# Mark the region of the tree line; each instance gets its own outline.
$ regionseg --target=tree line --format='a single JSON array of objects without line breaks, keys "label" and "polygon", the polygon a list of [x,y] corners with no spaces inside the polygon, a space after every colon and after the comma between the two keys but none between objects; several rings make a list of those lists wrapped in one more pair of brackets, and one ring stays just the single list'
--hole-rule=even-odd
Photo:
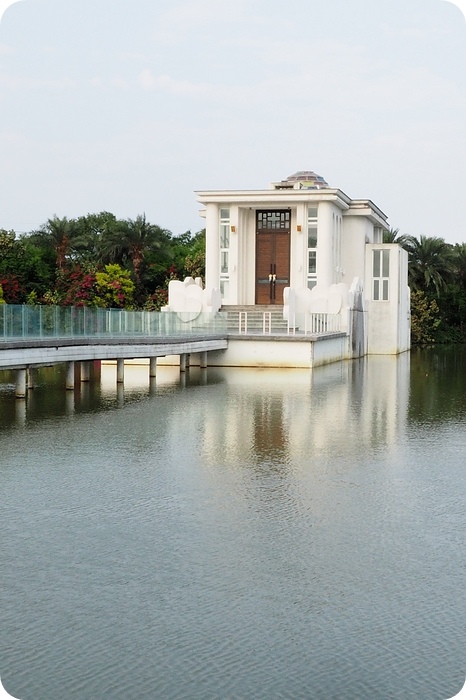
[{"label": "tree line", "polygon": [[440,237],[430,237],[421,235],[417,238],[413,236],[400,233],[397,228],[384,232],[384,243],[397,243],[408,252],[408,282],[411,289],[411,331],[413,344],[421,345],[437,343],[466,342],[466,243],[450,244]]},{"label": "tree line", "polygon": [[150,223],[144,214],[132,219],[123,220],[106,211],[73,219],[53,217],[37,230],[19,236],[13,231],[0,230],[0,302],[15,304],[48,304],[157,310],[167,303],[168,280],[187,276],[203,277],[205,265],[205,230],[193,234],[189,231],[177,236],[166,229]]}]

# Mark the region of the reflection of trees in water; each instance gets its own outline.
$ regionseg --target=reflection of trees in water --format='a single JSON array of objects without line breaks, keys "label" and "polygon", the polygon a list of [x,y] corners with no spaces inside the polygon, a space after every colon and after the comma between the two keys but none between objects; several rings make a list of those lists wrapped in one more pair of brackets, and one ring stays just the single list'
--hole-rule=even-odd
[{"label": "reflection of trees in water", "polygon": [[409,409],[408,416],[411,421],[442,421],[446,419],[466,417],[466,346],[438,346],[432,348],[414,349],[411,354],[411,376]]}]

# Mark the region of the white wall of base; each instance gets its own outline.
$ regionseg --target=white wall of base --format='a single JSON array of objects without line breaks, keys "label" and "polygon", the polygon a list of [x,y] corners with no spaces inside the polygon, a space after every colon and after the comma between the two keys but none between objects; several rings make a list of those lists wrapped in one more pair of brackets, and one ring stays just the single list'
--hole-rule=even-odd
[{"label": "white wall of base", "polygon": [[[275,339],[268,337],[229,338],[227,350],[212,351],[208,353],[207,364],[212,367],[303,368],[310,368],[341,361],[349,358],[348,345],[348,337],[342,333],[316,339],[297,339],[285,338]],[[179,356],[174,355],[158,358],[158,365],[179,365]],[[199,366],[199,354],[192,354],[190,360],[190,366]]]},{"label": "white wall of base", "polygon": [[312,356],[311,367],[317,367],[336,362],[348,359],[350,358],[349,345],[349,337],[345,335],[341,334],[340,335],[326,338],[321,338],[312,344]]},{"label": "white wall of base", "polygon": [[[336,333],[331,335],[314,338],[294,338],[284,337],[275,339],[268,336],[236,338],[229,338],[227,349],[210,351],[207,355],[207,365],[211,367],[287,368],[311,368],[320,367],[352,358],[349,337],[343,333]],[[170,355],[157,358],[157,366],[180,366],[180,355]],[[200,367],[200,353],[191,353],[189,364],[193,367]],[[147,364],[149,360],[141,359],[126,361],[130,364]]]}]

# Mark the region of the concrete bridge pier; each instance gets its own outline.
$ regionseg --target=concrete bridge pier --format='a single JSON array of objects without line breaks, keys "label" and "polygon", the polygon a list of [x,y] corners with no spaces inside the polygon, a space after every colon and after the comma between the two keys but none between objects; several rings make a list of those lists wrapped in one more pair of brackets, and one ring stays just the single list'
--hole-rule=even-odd
[{"label": "concrete bridge pier", "polygon": [[151,357],[149,361],[149,376],[150,378],[154,378],[156,377],[157,363],[157,358],[155,357]]},{"label": "concrete bridge pier", "polygon": [[75,386],[75,365],[74,361],[68,361],[66,364],[66,390],[74,390]]},{"label": "concrete bridge pier", "polygon": [[200,353],[200,368],[204,369],[207,368],[208,364],[207,363],[207,351]]},{"label": "concrete bridge pier", "polygon": [[27,372],[26,368],[22,369],[18,369],[16,373],[16,387],[15,392],[16,398],[21,399],[26,398],[27,388]]},{"label": "concrete bridge pier", "polygon": [[117,360],[117,384],[123,384],[124,382],[124,359],[120,358],[118,359]]},{"label": "concrete bridge pier", "polygon": [[27,379],[26,377],[28,391],[34,388],[34,373],[33,369],[30,367],[28,368],[27,369]]},{"label": "concrete bridge pier", "polygon": [[188,355],[186,354],[181,354],[180,357],[180,372],[182,373],[186,372],[186,371],[189,367]]},{"label": "concrete bridge pier", "polygon": [[82,361],[80,364],[80,378],[81,382],[89,382],[90,380],[90,362],[88,361]]}]

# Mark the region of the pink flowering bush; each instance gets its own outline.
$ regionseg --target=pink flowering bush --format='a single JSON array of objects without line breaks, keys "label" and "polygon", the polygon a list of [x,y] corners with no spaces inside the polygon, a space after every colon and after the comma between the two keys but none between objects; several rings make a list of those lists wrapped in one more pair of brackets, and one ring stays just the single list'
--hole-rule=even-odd
[{"label": "pink flowering bush", "polygon": [[124,270],[119,264],[110,264],[105,266],[104,270],[96,273],[96,305],[107,308],[132,308],[134,300],[135,285],[128,270]]}]

